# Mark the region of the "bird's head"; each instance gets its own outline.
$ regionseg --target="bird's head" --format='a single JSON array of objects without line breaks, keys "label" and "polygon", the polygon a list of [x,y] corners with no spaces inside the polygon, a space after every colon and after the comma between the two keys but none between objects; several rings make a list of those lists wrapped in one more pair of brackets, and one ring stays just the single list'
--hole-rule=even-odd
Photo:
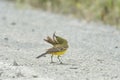
[{"label": "bird's head", "polygon": [[67,40],[59,36],[56,36],[55,32],[53,35],[53,39],[55,39],[59,44],[63,44],[63,43],[67,44]]}]

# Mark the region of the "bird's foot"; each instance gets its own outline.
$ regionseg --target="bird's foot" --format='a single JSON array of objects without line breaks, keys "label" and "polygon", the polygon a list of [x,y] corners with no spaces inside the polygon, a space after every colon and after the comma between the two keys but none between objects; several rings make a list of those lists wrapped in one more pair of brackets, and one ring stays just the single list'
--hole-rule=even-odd
[{"label": "bird's foot", "polygon": [[52,61],[52,62],[49,63],[52,64],[57,63],[55,62]]},{"label": "bird's foot", "polygon": [[60,64],[63,64],[61,61]]}]

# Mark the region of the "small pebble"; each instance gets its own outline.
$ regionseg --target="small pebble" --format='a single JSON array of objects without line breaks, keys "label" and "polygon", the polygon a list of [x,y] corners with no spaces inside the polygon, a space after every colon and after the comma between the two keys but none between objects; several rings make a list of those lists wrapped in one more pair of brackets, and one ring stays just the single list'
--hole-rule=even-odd
[{"label": "small pebble", "polygon": [[18,77],[24,77],[24,75],[20,72],[15,75]]},{"label": "small pebble", "polygon": [[16,23],[14,22],[12,22],[11,25],[16,25]]},{"label": "small pebble", "polygon": [[70,67],[70,69],[79,69],[76,67]]},{"label": "small pebble", "polygon": [[118,48],[118,46],[114,47],[117,48]]},{"label": "small pebble", "polygon": [[32,32],[35,32],[35,29],[32,29]]},{"label": "small pebble", "polygon": [[15,60],[13,63],[13,66],[19,66],[17,62]]},{"label": "small pebble", "polygon": [[7,36],[6,38],[3,39],[7,41],[8,41],[8,40]]},{"label": "small pebble", "polygon": [[33,78],[38,78],[38,76],[37,75],[33,75]]}]

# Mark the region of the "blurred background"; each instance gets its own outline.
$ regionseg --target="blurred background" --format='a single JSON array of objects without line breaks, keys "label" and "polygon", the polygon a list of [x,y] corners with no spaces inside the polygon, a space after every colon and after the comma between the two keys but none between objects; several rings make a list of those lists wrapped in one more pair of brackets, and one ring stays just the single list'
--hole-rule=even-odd
[{"label": "blurred background", "polygon": [[120,0],[9,0],[7,1],[11,1],[15,2],[16,6],[20,8],[25,8],[30,7],[34,9],[39,9],[55,13],[63,14],[67,16],[69,16],[80,19],[85,19],[87,21],[101,21],[106,24],[111,24],[109,25],[115,26],[120,29]]}]

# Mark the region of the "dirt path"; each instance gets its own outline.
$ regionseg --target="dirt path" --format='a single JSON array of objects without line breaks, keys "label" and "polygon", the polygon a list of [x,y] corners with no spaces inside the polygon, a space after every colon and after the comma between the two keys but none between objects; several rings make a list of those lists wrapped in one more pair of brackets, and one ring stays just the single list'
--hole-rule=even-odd
[{"label": "dirt path", "polygon": [[[23,9],[19,9],[15,8],[13,4],[2,1],[0,1],[0,80],[120,80],[120,47],[120,32],[115,29],[115,28],[108,26],[106,26],[100,23],[93,23],[95,22],[88,23],[74,19],[68,18],[63,16],[50,13],[46,12],[28,9],[27,10]],[[50,64],[50,55],[48,55],[38,60],[34,58],[45,51],[46,49],[50,47],[50,45],[49,45],[42,40],[48,35],[52,35],[56,30],[58,36],[59,35],[65,37],[69,42],[69,46],[70,46],[66,54],[62,56],[62,59],[64,63],[63,65],[60,65],[56,58],[54,58],[56,62],[55,64]]]}]

